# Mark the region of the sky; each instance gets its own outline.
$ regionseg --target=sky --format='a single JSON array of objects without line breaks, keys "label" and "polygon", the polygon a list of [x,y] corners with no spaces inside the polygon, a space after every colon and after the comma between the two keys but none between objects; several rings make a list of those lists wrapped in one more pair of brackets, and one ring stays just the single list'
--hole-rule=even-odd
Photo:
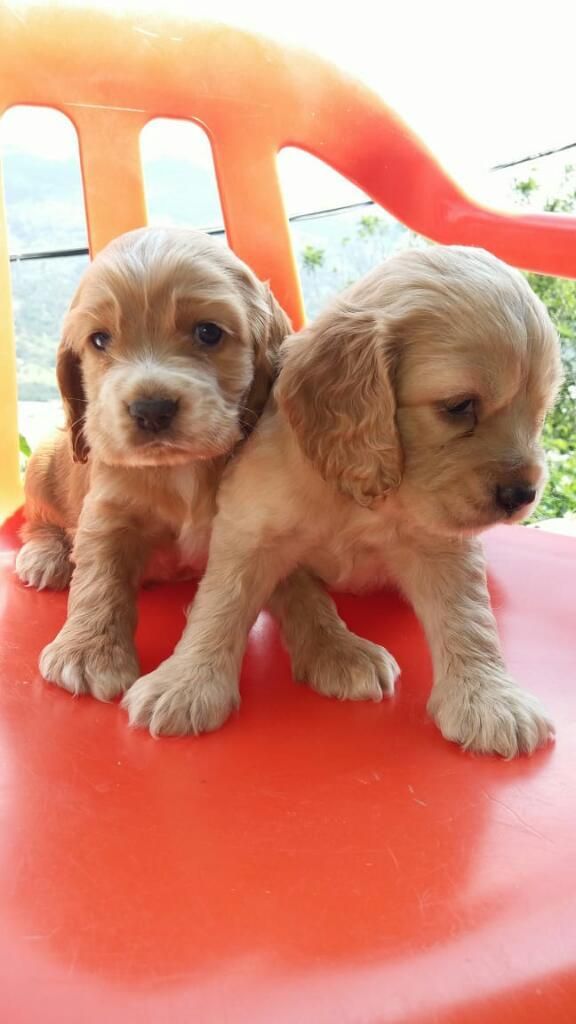
[{"label": "sky", "polygon": [[[315,51],[363,80],[389,103],[429,146],[452,175],[481,200],[498,203],[502,197],[498,177],[487,173],[491,165],[576,141],[574,106],[576,3],[572,0],[523,0],[481,0],[436,0],[356,1],[349,3],[292,0],[287,4],[272,0],[193,0],[126,0],[122,3],[101,0],[91,5],[114,10],[162,12],[198,19],[219,20]],[[291,210],[300,212],[322,195],[323,205],[335,204],[355,194],[332,179],[327,191],[321,174],[315,185],[305,160],[286,158]],[[39,152],[53,151],[55,129],[28,119],[24,127],[11,115],[1,128],[3,145],[34,147]],[[157,153],[179,152],[181,136],[158,124],[152,136]],[[201,164],[211,158],[205,144],[193,148],[193,159]],[[70,145],[70,133],[63,131],[59,154],[65,157]],[[66,6],[85,6],[80,0],[67,0]],[[555,176],[558,161],[543,172]]]}]

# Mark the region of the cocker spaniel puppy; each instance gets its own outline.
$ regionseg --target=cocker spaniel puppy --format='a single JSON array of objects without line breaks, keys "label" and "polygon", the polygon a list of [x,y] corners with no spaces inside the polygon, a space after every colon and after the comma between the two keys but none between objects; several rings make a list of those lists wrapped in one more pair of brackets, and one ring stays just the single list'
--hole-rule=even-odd
[{"label": "cocker spaniel puppy", "polygon": [[239,701],[238,678],[247,632],[266,601],[282,623],[296,677],[326,695],[342,699],[375,700],[392,693],[399,668],[387,651],[348,632],[320,583],[353,591],[395,584],[411,602],[426,631],[433,658],[435,679],[428,707],[444,736],[468,749],[510,757],[545,744],[554,729],[537,702],[516,684],[505,667],[489,602],[484,559],[477,535],[495,523],[518,522],[535,507],[546,477],[539,440],[544,418],[554,399],[561,373],[557,336],[545,310],[521,275],[482,250],[440,246],[396,255],[337,298],[317,320],[285,343],[275,395],[238,461],[231,466],[221,488],[208,565],[183,636],[172,657],[130,689],[124,700],[133,724],[149,726],[153,733],[186,733],[218,728]]},{"label": "cocker spaniel puppy", "polygon": [[145,565],[153,554],[176,545],[179,562],[193,568],[204,568],[219,479],[231,452],[256,423],[272,384],[278,347],[289,330],[289,322],[267,288],[226,246],[192,229],[157,229],[136,230],[115,240],[94,260],[82,279],[67,316],[57,358],[57,374],[67,419],[67,430],[34,453],[27,471],[25,543],[17,557],[16,570],[22,580],[37,587],[66,588],[72,575],[67,622],[55,640],[41,653],[42,676],[74,693],[88,692],[106,701],[125,689],[140,673],[132,639],[136,620],[135,593]]}]

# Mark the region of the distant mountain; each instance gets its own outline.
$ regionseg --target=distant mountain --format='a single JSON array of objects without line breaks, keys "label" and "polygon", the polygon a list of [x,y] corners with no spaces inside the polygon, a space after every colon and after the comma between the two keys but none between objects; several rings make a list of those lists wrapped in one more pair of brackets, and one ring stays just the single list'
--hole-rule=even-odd
[{"label": "distant mountain", "polygon": [[[87,244],[82,188],[79,165],[71,161],[52,160],[17,151],[8,151],[3,158],[3,167],[6,203],[8,212],[10,249],[15,253],[82,247]],[[145,164],[145,181],[149,218],[151,222],[182,224],[199,227],[216,227],[222,225],[222,215],[215,179],[207,170],[184,160],[158,159]]]}]

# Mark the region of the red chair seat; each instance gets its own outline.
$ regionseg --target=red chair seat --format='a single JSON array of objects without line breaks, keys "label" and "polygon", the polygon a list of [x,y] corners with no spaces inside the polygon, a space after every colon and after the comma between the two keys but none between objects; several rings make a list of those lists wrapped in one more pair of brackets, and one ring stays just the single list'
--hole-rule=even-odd
[{"label": "red chair seat", "polygon": [[[426,644],[411,610],[392,594],[338,598],[340,608],[351,627],[389,646],[404,668],[397,697],[379,706],[333,703],[294,683],[274,623],[262,614],[252,634],[243,676],[241,714],[217,733],[196,739],[158,740],[129,729],[120,707],[69,696],[40,680],[37,653],[64,621],[66,596],[26,589],[13,577],[14,523],[2,535],[0,578],[0,956],[2,1019],[11,1024],[126,1024],[139,1021],[330,1024],[356,1022],[573,1023],[576,1004],[575,806],[576,738],[575,664],[569,654],[576,603],[576,546],[571,539],[514,528],[500,528],[487,537],[492,591],[506,655],[515,674],[546,703],[559,728],[556,746],[515,762],[469,756],[444,740],[424,712],[431,672]],[[195,593],[192,583],[143,590],[137,642],[145,671],[169,653],[183,623],[183,609]]]}]

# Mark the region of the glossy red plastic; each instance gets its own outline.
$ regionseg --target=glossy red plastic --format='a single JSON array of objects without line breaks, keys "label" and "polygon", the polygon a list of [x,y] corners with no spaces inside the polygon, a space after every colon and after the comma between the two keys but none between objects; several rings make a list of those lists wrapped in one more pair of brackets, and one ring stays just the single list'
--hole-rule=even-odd
[{"label": "glossy red plastic", "polygon": [[[275,625],[263,614],[252,634],[243,674],[241,713],[219,732],[198,739],[154,740],[147,733],[130,731],[120,707],[72,697],[42,682],[37,672],[37,653],[64,622],[66,595],[28,591],[12,577],[13,539],[6,528],[0,574],[0,999],[6,1024],[131,1024],[135,1022],[262,1024],[440,1024],[574,1023],[576,1003],[576,923],[574,887],[576,856],[576,726],[574,684],[574,609],[576,605],[576,544],[566,538],[503,527],[488,538],[492,591],[506,655],[515,674],[545,701],[559,728],[555,747],[515,762],[469,756],[444,740],[424,712],[431,677],[427,649],[411,610],[391,594],[339,598],[339,608],[352,628],[387,645],[404,667],[396,699],[378,705],[331,702],[293,683]],[[138,645],[145,672],[170,653],[195,587],[185,584],[146,590],[141,594]]]},{"label": "glossy red plastic", "polygon": [[[294,683],[275,626],[264,613],[252,633],[243,672],[241,713],[217,733],[196,739],[160,740],[129,730],[120,707],[72,697],[41,681],[37,654],[64,621],[66,596],[26,589],[13,577],[17,516],[0,533],[0,1020],[9,1024],[129,1024],[167,1020],[174,1024],[528,1024],[576,1020],[576,639],[576,541],[520,528],[500,528],[487,537],[492,593],[507,660],[516,676],[544,700],[559,728],[556,746],[511,763],[466,755],[443,739],[424,713],[431,675],[427,648],[412,611],[391,593],[337,599],[350,627],[387,645],[404,668],[396,699],[375,706],[331,702]],[[0,109],[19,102],[56,106],[71,117],[79,134],[92,251],[118,232],[145,222],[138,142],[141,127],[154,116],[189,117],[204,124],[212,142],[229,239],[300,321],[301,304],[274,159],[281,144],[298,145],[330,162],[411,227],[437,240],[481,244],[521,267],[576,276],[575,221],[561,216],[507,216],[479,207],[464,195],[378,97],[318,59],[230,29],[161,19],[115,18],[96,12],[0,7]],[[4,223],[0,207],[0,498],[7,513],[18,505],[14,369]],[[180,583],[142,591],[137,642],[145,672],[171,652],[195,587]]]}]

